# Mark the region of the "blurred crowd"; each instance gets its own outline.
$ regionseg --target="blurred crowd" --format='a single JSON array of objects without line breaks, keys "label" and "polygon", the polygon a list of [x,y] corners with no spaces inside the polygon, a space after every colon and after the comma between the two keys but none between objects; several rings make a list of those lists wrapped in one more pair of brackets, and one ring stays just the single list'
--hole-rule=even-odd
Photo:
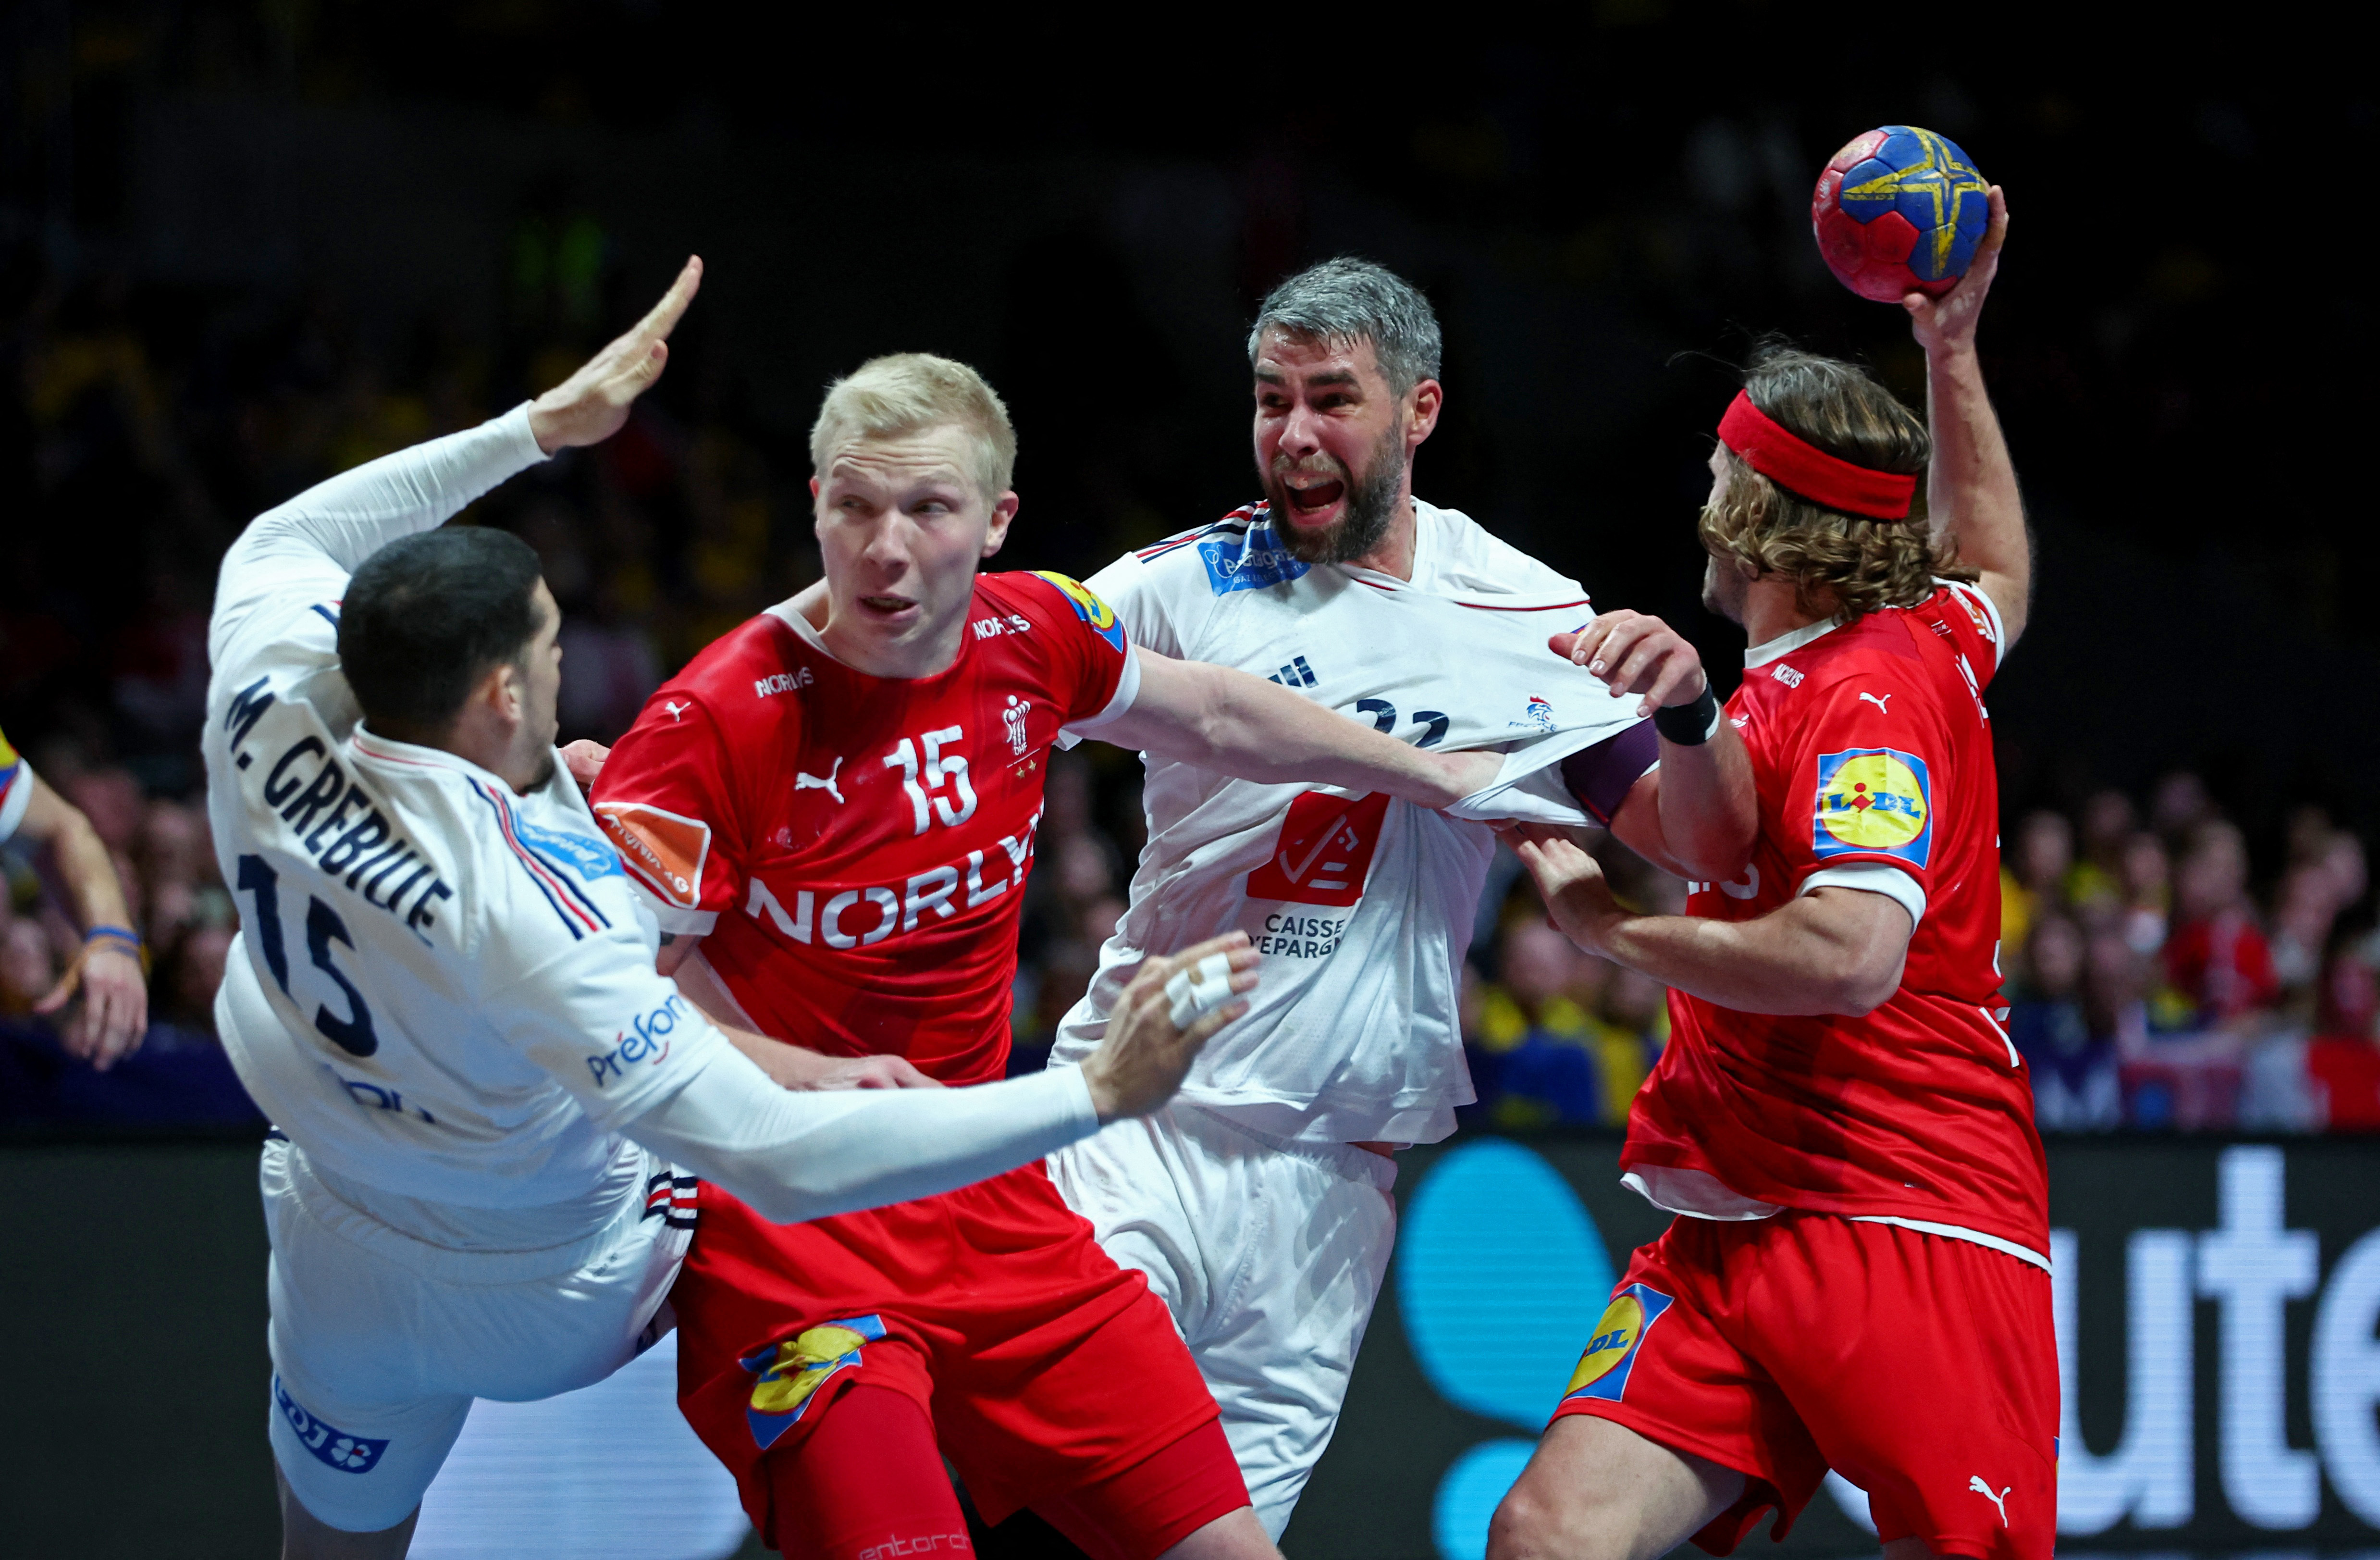
[{"label": "blurred crowd", "polygon": [[2019,821],[2004,852],[2002,945],[2012,1005],[2009,1027],[2034,1070],[2037,1117],[2045,1129],[2161,1128],[2280,1131],[2380,1129],[2380,944],[2370,928],[2368,857],[2362,841],[2311,805],[2289,814],[2277,868],[2265,893],[2252,893],[2250,851],[2240,828],[2216,810],[2200,777],[2181,772],[2160,780],[2143,810],[2118,790],[2093,795],[2075,815],[2036,810]]},{"label": "blurred crowd", "polygon": [[[2198,774],[2168,774],[2142,805],[2121,790],[2100,790],[2073,811],[2033,810],[2006,836],[2001,892],[2007,1029],[2033,1072],[2036,1120],[2045,1133],[2117,1130],[2380,1131],[2380,934],[2372,931],[2372,890],[2364,842],[2312,805],[2290,813],[2275,871],[2258,893],[2244,832],[2216,809]],[[1465,1004],[1465,1037],[1483,1123],[1512,1130],[1548,1125],[1617,1126],[1668,1035],[1663,993],[1648,980],[1579,951],[1548,924],[1528,883],[1505,869],[1511,895],[1475,944]],[[1675,909],[1681,887],[1609,843],[1601,853],[1622,899],[1647,909]]]},{"label": "blurred crowd", "polygon": [[[214,562],[246,518],[339,469],[491,414],[565,373],[625,311],[602,228],[556,206],[528,211],[508,254],[506,324],[488,347],[448,321],[368,329],[329,296],[156,289],[95,267],[61,281],[29,243],[1,253],[0,500],[17,517],[0,584],[0,723],[46,780],[89,816],[115,858],[151,958],[155,1026],[140,1060],[106,1083],[77,1071],[27,1010],[79,951],[75,929],[48,904],[30,863],[10,855],[0,912],[0,1118],[243,1114],[211,1038],[211,1002],[237,918],[207,845],[196,751],[206,688],[205,622]],[[2013,1040],[2033,1062],[2045,1129],[2380,1129],[2380,960],[2362,843],[2315,809],[2299,810],[2258,872],[2244,837],[2192,774],[2173,774],[2142,802],[2117,791],[2016,820],[2006,837],[2003,953]],[[619,437],[508,483],[465,518],[514,529],[537,548],[565,614],[563,737],[614,738],[664,676],[711,639],[818,576],[804,491],[808,459],[740,412],[737,386],[690,348]],[[1508,856],[1484,903],[1463,993],[1464,1042],[1481,1100],[1468,1118],[1501,1129],[1617,1125],[1667,1039],[1666,994],[1652,981],[1580,953],[1548,928]],[[1098,746],[1053,764],[1023,936],[1014,1020],[1018,1067],[1037,1066],[1119,917],[1142,835],[1137,764]],[[1610,847],[1606,866],[1623,896],[1646,908],[1679,908],[1678,884]]]}]

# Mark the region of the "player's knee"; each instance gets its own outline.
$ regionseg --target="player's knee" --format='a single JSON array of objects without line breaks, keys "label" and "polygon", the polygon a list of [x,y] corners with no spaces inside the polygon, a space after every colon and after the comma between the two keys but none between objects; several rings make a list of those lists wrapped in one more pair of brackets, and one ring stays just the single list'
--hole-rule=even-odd
[{"label": "player's knee", "polygon": [[1491,1519],[1487,1554],[1489,1560],[1629,1560],[1633,1544],[1614,1520],[1622,1515],[1584,1492],[1560,1488],[1556,1481],[1524,1475],[1505,1496]]}]

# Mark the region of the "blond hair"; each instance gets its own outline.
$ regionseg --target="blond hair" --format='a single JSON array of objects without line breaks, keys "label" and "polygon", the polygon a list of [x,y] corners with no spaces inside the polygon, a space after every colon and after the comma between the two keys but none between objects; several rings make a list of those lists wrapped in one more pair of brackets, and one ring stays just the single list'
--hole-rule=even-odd
[{"label": "blond hair", "polygon": [[[1718,499],[1700,516],[1699,537],[1706,551],[1722,564],[1793,583],[1799,610],[1808,615],[1837,611],[1852,621],[1879,607],[1915,605],[1933,592],[1937,577],[1973,580],[1976,574],[1935,553],[1922,509],[1904,519],[1882,520],[1832,511],[1772,481],[1730,450],[1724,453],[1727,479]],[[1757,349],[1744,384],[1755,406],[1787,430],[1828,454],[1872,469],[1923,476],[1932,454],[1925,423],[1861,369],[1771,341]]]},{"label": "blond hair", "polygon": [[855,440],[896,438],[943,426],[956,426],[967,433],[974,447],[973,475],[987,503],[994,501],[1012,485],[1017,440],[1005,404],[976,370],[964,363],[926,353],[903,353],[876,357],[831,384],[809,438],[814,473],[823,481],[835,449]]}]

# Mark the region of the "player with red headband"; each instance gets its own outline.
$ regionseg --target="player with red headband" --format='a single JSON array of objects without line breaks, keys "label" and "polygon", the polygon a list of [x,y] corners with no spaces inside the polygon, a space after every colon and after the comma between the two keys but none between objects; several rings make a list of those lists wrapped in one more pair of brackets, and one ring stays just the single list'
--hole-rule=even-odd
[{"label": "player with red headband", "polygon": [[[1746,676],[1726,708],[1751,754],[1763,825],[1751,867],[1735,882],[1692,884],[1685,916],[1634,915],[1616,905],[1590,859],[1548,829],[1512,831],[1558,925],[1582,946],[1670,986],[1673,1039],[1631,1113],[1622,1179],[1679,1219],[1633,1256],[1531,1462],[1496,1515],[1489,1554],[1632,1560],[1693,1542],[1726,1555],[1771,1506],[1780,1538],[1831,1467],[1866,1493],[1889,1560],[1938,1554],[2046,1560],[2055,1534],[2058,1385],[2048,1264],[2046,1170],[2023,1063],[2006,1034],[1999,988],[1997,786],[1985,692],[2026,615],[2031,557],[2017,481],[1979,370],[1973,333],[2007,226],[1997,189],[1990,227],[1964,280],[1942,299],[1904,299],[1929,366],[1929,420],[1923,423],[1857,367],[1773,346],[1759,352],[1722,424],[1699,533],[1709,558],[1705,601],[1747,629]],[[1610,655],[1602,621],[1580,635],[1572,654],[1592,668]],[[1918,472],[1927,480],[1926,519],[1910,518]]]}]

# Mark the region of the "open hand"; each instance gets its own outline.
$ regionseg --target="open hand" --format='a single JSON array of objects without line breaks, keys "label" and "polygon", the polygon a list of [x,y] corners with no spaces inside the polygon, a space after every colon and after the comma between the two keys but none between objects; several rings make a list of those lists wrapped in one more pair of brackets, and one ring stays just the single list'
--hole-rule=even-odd
[{"label": "open hand", "polygon": [[2001,188],[1992,186],[1988,195],[1990,214],[1985,231],[1972,258],[1968,270],[1952,289],[1937,299],[1912,290],[1900,300],[1912,318],[1913,335],[1930,356],[1939,350],[1972,349],[1980,309],[1994,280],[2010,218]]},{"label": "open hand", "polygon": [[1691,704],[1708,685],[1695,648],[1660,618],[1623,609],[1599,615],[1574,634],[1556,634],[1548,641],[1549,648],[1605,681],[1614,698],[1634,693],[1642,696],[1637,713],[1648,717],[1656,708]]},{"label": "open hand", "polygon": [[113,939],[89,943],[54,987],[33,1005],[33,1011],[46,1016],[63,1009],[79,988],[84,1000],[64,1028],[61,1040],[67,1052],[103,1072],[139,1048],[148,1026],[148,987],[139,957]]},{"label": "open hand", "polygon": [[1534,879],[1553,924],[1575,944],[1589,952],[1600,952],[1602,932],[1626,914],[1613,896],[1598,862],[1560,829],[1530,822],[1497,825],[1498,837],[1512,848]]},{"label": "open hand", "polygon": [[1232,973],[1229,983],[1232,993],[1245,993],[1257,984],[1254,970],[1259,961],[1245,932],[1236,932],[1201,943],[1174,957],[1148,958],[1121,995],[1098,1050],[1083,1063],[1083,1073],[1100,1121],[1148,1115],[1170,1102],[1204,1042],[1249,1009],[1245,1000],[1232,1000],[1195,1019],[1185,1030],[1173,1025],[1166,985],[1177,972],[1195,969],[1208,955],[1224,955]]},{"label": "open hand", "polygon": [[667,363],[667,338],[698,290],[704,269],[699,257],[690,257],[664,296],[638,323],[609,344],[563,383],[537,397],[531,404],[530,424],[539,445],[549,457],[563,448],[597,444],[620,430],[635,399],[656,383]]}]

